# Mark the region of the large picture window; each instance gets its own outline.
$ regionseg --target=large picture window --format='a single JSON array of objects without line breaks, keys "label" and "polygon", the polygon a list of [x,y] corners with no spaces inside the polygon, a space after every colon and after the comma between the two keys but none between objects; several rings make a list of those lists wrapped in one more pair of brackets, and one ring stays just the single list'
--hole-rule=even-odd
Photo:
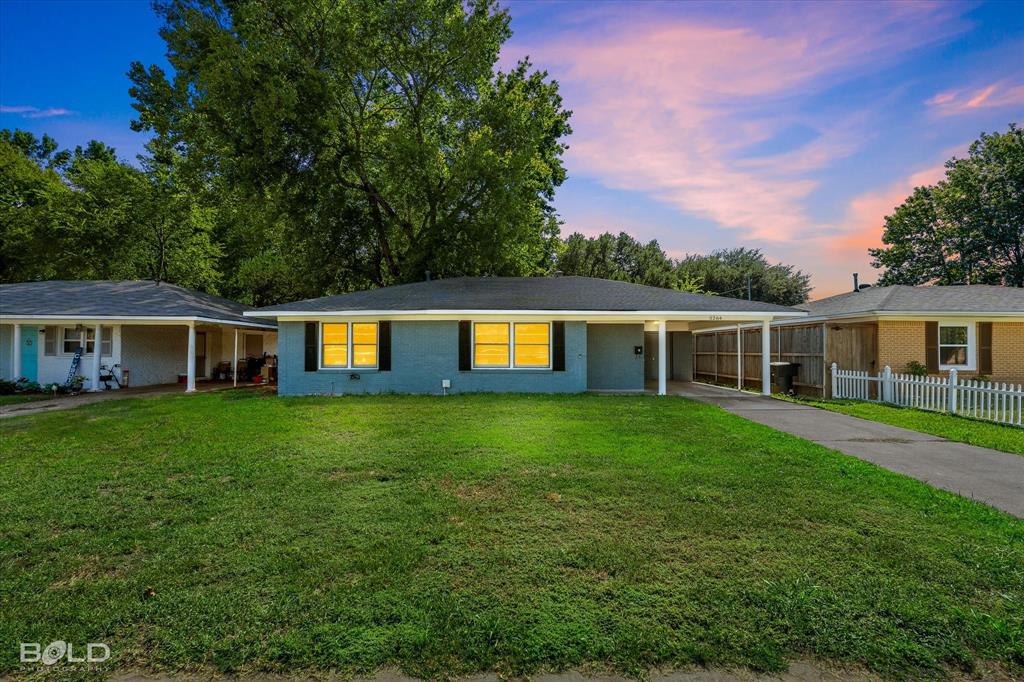
[{"label": "large picture window", "polygon": [[377,366],[377,342],[378,336],[377,323],[352,323],[352,335],[353,345],[352,350],[353,366],[362,368],[373,367]]},{"label": "large picture window", "polygon": [[551,352],[551,323],[538,323],[480,322],[473,325],[473,367],[482,369],[491,368],[501,369],[518,368],[550,368]]},{"label": "large picture window", "polygon": [[321,325],[322,337],[321,366],[331,368],[346,368],[348,364],[348,323],[325,323]]},{"label": "large picture window", "polygon": [[514,323],[514,362],[516,367],[547,367],[550,363],[550,325],[546,323]]},{"label": "large picture window", "polygon": [[356,368],[369,369],[377,367],[378,357],[378,323],[321,323],[321,367],[329,369],[341,369]]},{"label": "large picture window", "polygon": [[509,366],[510,332],[510,323],[476,323],[474,327],[474,366],[479,367],[486,367],[505,368]]},{"label": "large picture window", "polygon": [[973,325],[965,324],[942,323],[939,327],[939,363],[941,368],[965,368],[971,366],[973,339]]}]

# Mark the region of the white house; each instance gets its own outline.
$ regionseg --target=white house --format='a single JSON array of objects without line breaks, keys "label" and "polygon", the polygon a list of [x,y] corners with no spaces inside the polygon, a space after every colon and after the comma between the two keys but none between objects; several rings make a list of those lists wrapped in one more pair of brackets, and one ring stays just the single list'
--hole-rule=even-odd
[{"label": "white house", "polygon": [[210,377],[219,363],[228,362],[236,366],[239,359],[277,355],[276,324],[271,320],[243,316],[252,308],[229,300],[169,284],[146,281],[43,281],[0,285],[0,379],[24,378],[46,385],[67,382],[78,348],[82,350],[75,374],[84,376],[86,390],[102,390],[101,375],[109,372],[131,386],[173,383],[185,374],[187,392],[195,389],[196,380]]}]

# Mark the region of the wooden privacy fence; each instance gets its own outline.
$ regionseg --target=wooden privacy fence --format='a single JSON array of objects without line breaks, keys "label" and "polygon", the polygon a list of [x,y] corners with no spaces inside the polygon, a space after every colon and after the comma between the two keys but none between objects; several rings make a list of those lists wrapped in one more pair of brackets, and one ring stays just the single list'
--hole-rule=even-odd
[{"label": "wooden privacy fence", "polygon": [[[720,384],[737,385],[741,376],[744,387],[761,389],[761,328],[747,328],[738,333],[736,329],[694,334],[693,361],[694,380]],[[811,393],[822,394],[825,377],[823,330],[821,325],[792,327],[778,327],[771,330],[771,362],[782,361],[800,363],[794,386]],[[741,347],[738,361],[737,350],[738,342]]]},{"label": "wooden privacy fence", "polygon": [[834,362],[831,367],[832,381],[832,397],[888,403],[925,410],[943,412],[1017,426],[1024,426],[1024,387],[970,379],[960,380],[955,369],[950,371],[948,378],[932,376],[917,376],[893,373],[887,365],[880,375],[872,375],[863,371],[840,370]]}]

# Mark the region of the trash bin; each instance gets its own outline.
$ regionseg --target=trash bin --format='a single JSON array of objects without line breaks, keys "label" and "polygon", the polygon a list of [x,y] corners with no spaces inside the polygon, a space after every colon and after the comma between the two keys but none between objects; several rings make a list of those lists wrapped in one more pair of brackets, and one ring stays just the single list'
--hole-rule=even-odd
[{"label": "trash bin", "polygon": [[795,395],[794,382],[801,363],[781,362],[770,362],[771,372],[773,381],[778,391],[788,395]]}]

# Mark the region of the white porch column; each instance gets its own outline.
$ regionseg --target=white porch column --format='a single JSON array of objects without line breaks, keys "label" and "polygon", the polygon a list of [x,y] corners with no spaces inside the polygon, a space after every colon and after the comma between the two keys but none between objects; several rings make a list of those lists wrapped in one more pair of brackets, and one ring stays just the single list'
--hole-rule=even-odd
[{"label": "white porch column", "polygon": [[102,349],[102,342],[101,325],[97,324],[94,327],[94,344],[90,377],[91,391],[95,392],[101,390],[99,383],[100,368]]},{"label": "white porch column", "polygon": [[22,348],[21,325],[17,323],[13,325],[12,373],[12,381],[16,381],[21,378],[22,368]]},{"label": "white porch column", "polygon": [[237,376],[238,354],[238,331],[237,327],[234,331],[233,358],[232,365],[233,373],[233,386],[237,388]]},{"label": "white porch column", "polygon": [[187,365],[187,375],[186,392],[195,392],[195,372],[196,368],[195,363],[196,337],[195,322],[188,324]]},{"label": "white porch column", "polygon": [[762,395],[767,396],[771,395],[770,359],[771,351],[771,331],[770,320],[765,319],[762,323],[762,347],[761,351],[762,361],[762,365],[761,369],[762,375]]},{"label": "white porch column", "polygon": [[658,395],[667,395],[667,320],[660,320],[658,330],[659,361],[658,368]]},{"label": "white porch column", "polygon": [[742,327],[738,322],[737,327],[737,337],[736,341],[737,345],[737,390],[743,390],[743,366],[742,343]]}]

